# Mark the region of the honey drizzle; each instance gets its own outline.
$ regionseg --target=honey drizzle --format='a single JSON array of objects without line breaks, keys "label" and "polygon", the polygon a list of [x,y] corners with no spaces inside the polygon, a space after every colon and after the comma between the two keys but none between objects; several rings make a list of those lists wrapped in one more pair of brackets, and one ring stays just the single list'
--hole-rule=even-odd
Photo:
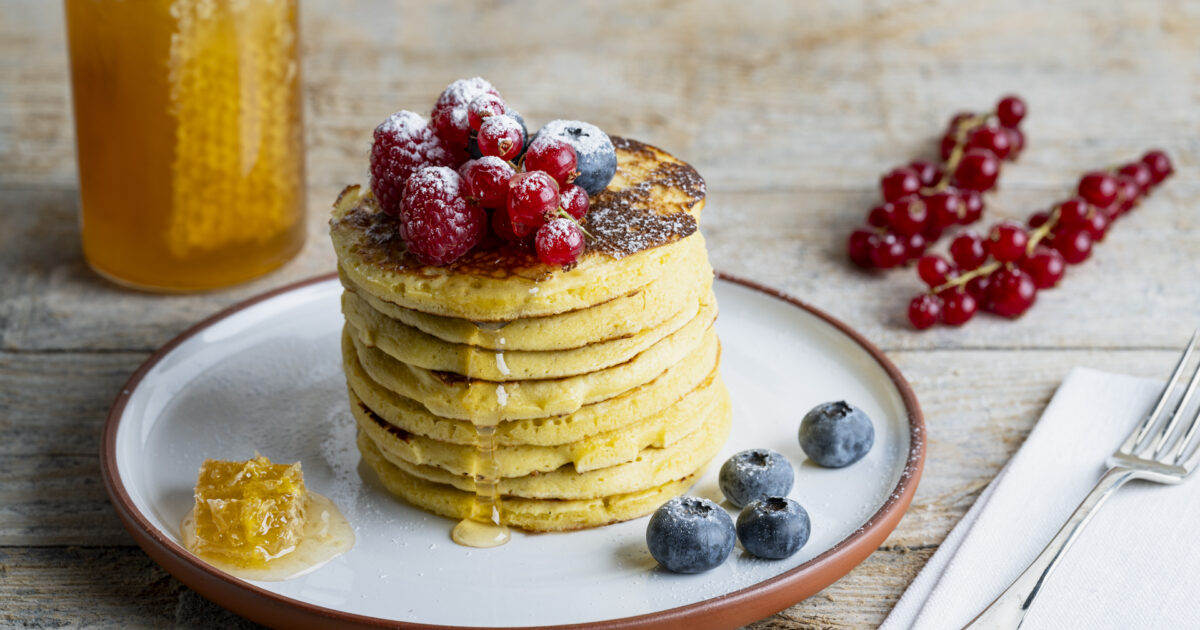
[{"label": "honey drizzle", "polygon": [[[500,469],[495,456],[495,432],[507,399],[503,384],[497,384],[496,389],[496,412],[487,414],[473,412],[472,422],[475,432],[474,446],[476,450],[474,484],[475,490],[471,516],[460,521],[451,532],[451,540],[461,545],[479,548],[497,547],[509,541],[511,534],[508,527],[503,524],[502,513],[503,508],[499,491]],[[476,360],[481,354],[476,346],[471,346],[465,371],[469,376]],[[477,324],[480,334],[495,336],[502,326]],[[503,352],[496,354],[498,362],[503,363]],[[468,389],[472,381],[468,375]]]}]

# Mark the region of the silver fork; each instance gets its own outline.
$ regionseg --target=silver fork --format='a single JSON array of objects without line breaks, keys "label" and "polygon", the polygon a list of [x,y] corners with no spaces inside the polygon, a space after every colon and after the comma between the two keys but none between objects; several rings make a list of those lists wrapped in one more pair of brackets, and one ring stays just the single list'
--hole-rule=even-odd
[{"label": "silver fork", "polygon": [[1161,418],[1170,400],[1176,396],[1180,379],[1200,337],[1199,329],[1190,340],[1153,410],[1140,422],[1107,461],[1109,468],[1056,535],[1024,572],[995,600],[963,629],[970,630],[1019,628],[1027,612],[1057,564],[1104,502],[1127,481],[1137,479],[1166,484],[1178,484],[1195,470],[1200,459],[1200,450],[1195,443],[1200,426],[1200,409],[1183,428],[1182,421],[1200,382],[1200,364],[1190,378],[1187,387],[1166,423]]}]

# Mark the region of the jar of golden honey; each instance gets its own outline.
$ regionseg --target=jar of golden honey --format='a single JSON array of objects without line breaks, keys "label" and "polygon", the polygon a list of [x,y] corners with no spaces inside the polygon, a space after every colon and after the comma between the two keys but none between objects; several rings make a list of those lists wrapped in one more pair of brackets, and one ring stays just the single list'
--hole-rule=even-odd
[{"label": "jar of golden honey", "polygon": [[305,235],[305,184],[297,0],[65,0],[78,154],[83,251],[94,270],[119,283],[152,290],[187,291],[226,286],[258,276],[283,264],[301,248]]}]

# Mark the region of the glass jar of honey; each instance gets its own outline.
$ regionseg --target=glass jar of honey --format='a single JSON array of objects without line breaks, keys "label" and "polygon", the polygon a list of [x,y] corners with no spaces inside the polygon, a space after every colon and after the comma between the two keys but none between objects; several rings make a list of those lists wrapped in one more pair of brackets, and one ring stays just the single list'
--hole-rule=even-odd
[{"label": "glass jar of honey", "polygon": [[81,214],[83,253],[94,270],[118,283],[151,290],[184,291],[217,288],[249,279],[277,268],[298,252],[305,238],[305,182],[297,0],[64,0],[71,69],[82,209]]}]

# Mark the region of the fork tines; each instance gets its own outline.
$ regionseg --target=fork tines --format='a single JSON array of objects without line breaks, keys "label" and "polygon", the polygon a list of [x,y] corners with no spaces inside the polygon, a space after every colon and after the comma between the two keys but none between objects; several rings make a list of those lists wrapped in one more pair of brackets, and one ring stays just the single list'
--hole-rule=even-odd
[{"label": "fork tines", "polygon": [[[1181,378],[1190,364],[1200,339],[1200,330],[1196,330],[1186,347],[1154,408],[1138,425],[1116,454],[1170,466],[1183,467],[1185,474],[1195,468],[1200,450],[1194,442],[1200,428],[1200,409],[1192,414],[1188,422],[1183,422],[1193,397],[1200,385],[1200,363],[1195,367],[1183,393],[1179,394]],[[1172,412],[1169,416],[1163,412],[1172,401],[1176,401]]]}]

